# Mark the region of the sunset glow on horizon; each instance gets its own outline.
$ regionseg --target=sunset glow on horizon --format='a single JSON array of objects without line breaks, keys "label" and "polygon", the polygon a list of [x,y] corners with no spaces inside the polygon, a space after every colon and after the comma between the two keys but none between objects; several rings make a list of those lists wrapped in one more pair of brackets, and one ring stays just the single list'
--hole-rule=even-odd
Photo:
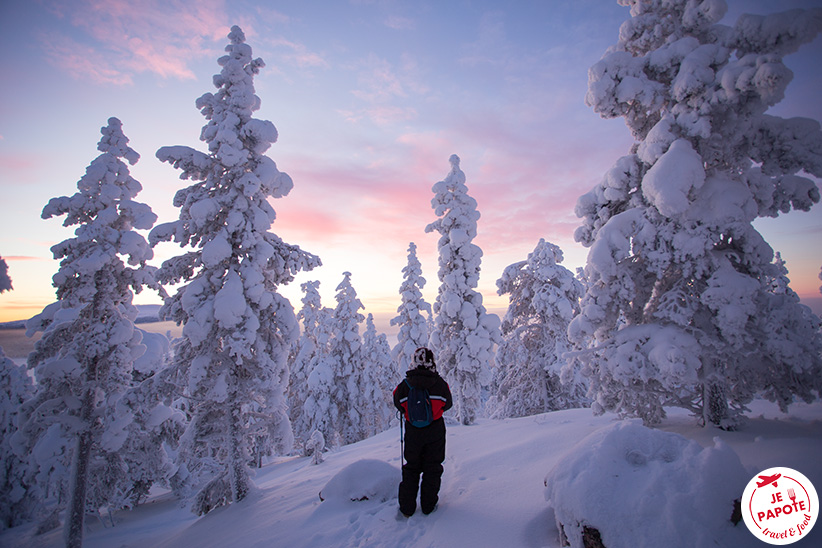
[{"label": "sunset glow on horizon", "polygon": [[[278,216],[270,231],[321,258],[324,266],[300,276],[281,291],[299,310],[302,282],[319,279],[324,306],[334,307],[335,289],[347,270],[362,303],[384,332],[401,301],[398,292],[410,242],[416,243],[427,284],[422,292],[431,304],[437,295],[437,234],[425,234],[425,226],[434,221],[431,186],[448,175],[450,154],[457,154],[481,216],[475,242],[484,252],[479,288],[490,311],[503,314],[508,298],[496,296],[496,282],[506,265],[525,259],[542,237],[562,248],[568,269],[584,266],[588,251],[573,240],[580,222],[573,212],[578,197],[592,188],[619,157],[628,153],[633,141],[622,120],[603,120],[584,104],[588,70],[616,40],[620,25],[630,14],[614,0],[494,2],[490,0],[400,2],[396,0],[198,2],[47,0],[0,5],[3,86],[0,108],[0,254],[8,264],[14,290],[0,295],[0,323],[29,318],[55,299],[50,277],[58,270],[49,248],[74,234],[57,219],[41,220],[40,213],[50,198],[76,193],[76,183],[96,156],[101,127],[115,115],[141,160],[129,170],[144,187],[136,199],[149,205],[163,223],[179,217],[172,198],[184,184],[176,170],[154,158],[158,147],[181,144],[204,150],[198,136],[205,120],[193,104],[203,94],[211,91],[230,25],[240,25],[255,56],[267,63],[254,82],[262,106],[255,117],[275,123],[280,139],[266,154],[295,181],[290,195],[272,202]],[[822,313],[819,272],[822,263],[822,205],[805,211],[757,221],[755,225],[786,262],[793,289],[818,314]],[[822,36],[784,60],[795,75],[784,100],[771,111],[777,116],[822,119]],[[822,5],[819,0],[729,0],[728,25],[743,11],[761,14]],[[154,266],[182,251],[172,243],[156,247]],[[137,304],[159,304],[159,297],[148,290],[134,299]]]}]

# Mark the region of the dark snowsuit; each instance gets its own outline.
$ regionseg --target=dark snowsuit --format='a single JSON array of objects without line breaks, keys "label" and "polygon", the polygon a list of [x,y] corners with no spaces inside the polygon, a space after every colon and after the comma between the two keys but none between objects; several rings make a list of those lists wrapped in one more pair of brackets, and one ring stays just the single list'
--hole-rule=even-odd
[{"label": "dark snowsuit", "polygon": [[[433,421],[428,427],[414,427],[408,421],[407,399],[409,392],[409,387],[404,380],[394,389],[393,398],[395,407],[401,411],[405,418],[405,442],[404,455],[406,463],[402,466],[402,480],[399,487],[398,498],[401,512],[409,517],[416,509],[417,490],[420,488],[420,504],[423,513],[427,514],[433,511],[437,503],[445,457],[446,429],[442,413],[452,407],[452,397],[448,385],[436,371],[421,366],[407,372],[406,377],[409,384],[415,387],[427,389],[432,403]],[[422,473],[422,483],[420,487],[420,478]]]}]

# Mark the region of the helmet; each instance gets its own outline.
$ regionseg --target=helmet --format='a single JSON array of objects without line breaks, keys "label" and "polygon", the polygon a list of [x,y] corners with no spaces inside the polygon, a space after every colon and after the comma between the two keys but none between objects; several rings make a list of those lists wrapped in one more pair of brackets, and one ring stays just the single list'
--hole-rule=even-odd
[{"label": "helmet", "polygon": [[414,368],[424,367],[425,368],[434,370],[436,367],[433,352],[429,349],[425,347],[420,347],[414,351],[412,360],[412,364]]}]

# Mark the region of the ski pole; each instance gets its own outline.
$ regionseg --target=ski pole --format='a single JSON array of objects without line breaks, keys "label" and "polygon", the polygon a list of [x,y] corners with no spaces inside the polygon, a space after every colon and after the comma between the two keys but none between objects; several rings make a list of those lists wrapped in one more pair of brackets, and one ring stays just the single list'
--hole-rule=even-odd
[{"label": "ski pole", "polygon": [[398,416],[400,424],[400,434],[401,456],[401,466],[405,465],[404,464],[404,447],[403,426],[404,418],[399,410],[398,412]]}]

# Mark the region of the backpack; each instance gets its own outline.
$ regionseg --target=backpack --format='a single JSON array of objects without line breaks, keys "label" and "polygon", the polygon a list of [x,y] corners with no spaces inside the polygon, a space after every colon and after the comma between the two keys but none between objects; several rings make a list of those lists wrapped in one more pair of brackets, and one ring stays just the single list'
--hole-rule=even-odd
[{"label": "backpack", "polygon": [[414,387],[405,378],[405,382],[409,388],[409,392],[407,402],[408,416],[408,420],[411,425],[415,427],[424,427],[430,425],[433,419],[432,407],[428,391],[427,389]]}]

